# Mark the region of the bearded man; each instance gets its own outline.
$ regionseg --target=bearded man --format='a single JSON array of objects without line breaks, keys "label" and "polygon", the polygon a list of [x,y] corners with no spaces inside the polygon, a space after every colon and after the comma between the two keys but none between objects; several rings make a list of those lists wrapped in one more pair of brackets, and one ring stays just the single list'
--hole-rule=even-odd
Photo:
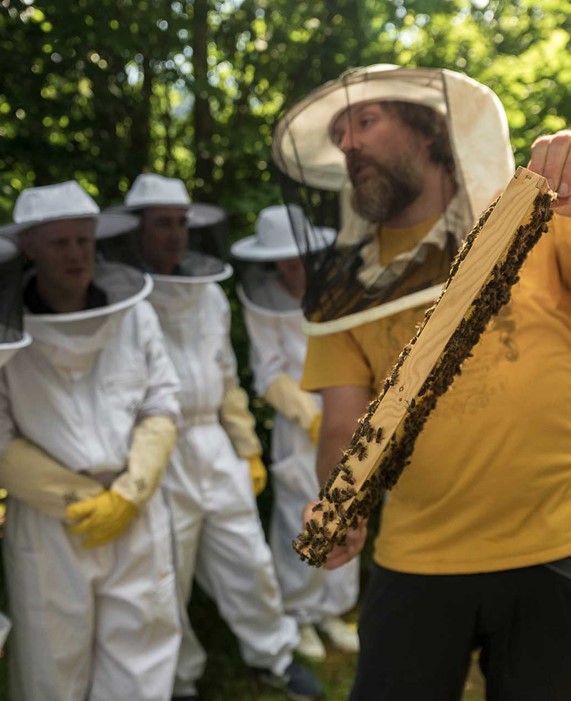
[{"label": "bearded man", "polygon": [[[473,649],[479,651],[489,701],[571,698],[571,467],[571,421],[561,409],[571,396],[571,203],[571,131],[539,139],[533,146],[530,168],[545,176],[558,195],[550,228],[527,258],[509,304],[492,320],[450,391],[440,399],[415,447],[411,462],[384,504],[367,595],[361,613],[359,663],[350,701],[460,700]],[[340,191],[354,208],[345,210],[341,230],[330,260],[342,259],[343,283],[326,295],[322,288],[310,298],[315,304],[308,319],[322,323],[322,334],[310,337],[302,388],[321,393],[324,414],[316,468],[322,483],[338,461],[370,399],[376,395],[402,347],[413,337],[426,305],[436,298],[450,261],[451,241],[458,245],[478,215],[506,185],[514,169],[504,110],[491,90],[461,74],[439,69],[409,69],[383,65],[353,70],[311,93],[286,115],[274,134],[274,157],[281,171],[304,186]],[[329,568],[346,562],[363,548],[365,533],[362,527],[330,554]],[[336,279],[315,275],[315,284]],[[440,127],[445,123],[449,146]]]}]

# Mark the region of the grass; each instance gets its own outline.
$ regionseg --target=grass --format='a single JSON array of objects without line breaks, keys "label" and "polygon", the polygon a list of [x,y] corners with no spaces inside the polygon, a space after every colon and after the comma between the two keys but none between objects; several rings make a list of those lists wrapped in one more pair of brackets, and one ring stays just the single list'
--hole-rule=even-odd
[{"label": "grass", "polygon": [[[282,701],[286,697],[281,693],[258,686],[257,682],[241,660],[236,640],[224,622],[220,619],[215,606],[202,592],[196,591],[191,604],[190,612],[195,630],[208,654],[208,662],[204,676],[199,685],[199,694],[201,701],[276,701]],[[304,663],[313,670],[323,683],[326,690],[325,698],[329,701],[345,701],[349,693],[356,663],[355,656],[343,654],[329,648],[327,660],[322,663]]]}]

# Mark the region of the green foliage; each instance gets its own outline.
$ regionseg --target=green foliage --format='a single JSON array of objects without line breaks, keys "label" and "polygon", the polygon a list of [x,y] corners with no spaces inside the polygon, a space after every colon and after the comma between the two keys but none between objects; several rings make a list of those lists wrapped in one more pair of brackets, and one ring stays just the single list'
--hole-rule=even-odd
[{"label": "green foliage", "polygon": [[246,234],[260,208],[280,198],[269,167],[272,127],[282,110],[318,85],[351,66],[375,62],[392,62],[404,65],[434,65],[464,71],[494,88],[506,106],[519,162],[526,162],[531,141],[538,135],[569,123],[571,100],[567,87],[571,73],[571,58],[568,51],[571,5],[568,0],[518,0],[392,0],[384,4],[371,0],[115,0],[3,0],[0,12],[0,62],[4,68],[0,81],[0,218],[7,221],[15,196],[23,187],[76,177],[105,205],[120,199],[134,177],[144,168],[183,178],[197,199],[221,203],[230,213],[233,239]]}]

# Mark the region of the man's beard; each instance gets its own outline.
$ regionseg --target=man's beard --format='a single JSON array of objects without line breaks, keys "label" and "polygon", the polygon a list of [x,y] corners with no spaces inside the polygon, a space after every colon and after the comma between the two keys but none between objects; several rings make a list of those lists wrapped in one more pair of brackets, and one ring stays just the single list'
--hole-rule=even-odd
[{"label": "man's beard", "polygon": [[351,197],[351,203],[354,210],[363,218],[368,221],[381,224],[388,221],[415,201],[423,191],[423,181],[421,169],[413,165],[411,161],[395,160],[390,164],[382,165],[372,160],[358,159],[358,163],[374,168],[375,173],[359,182],[358,175],[353,182],[353,191]]}]

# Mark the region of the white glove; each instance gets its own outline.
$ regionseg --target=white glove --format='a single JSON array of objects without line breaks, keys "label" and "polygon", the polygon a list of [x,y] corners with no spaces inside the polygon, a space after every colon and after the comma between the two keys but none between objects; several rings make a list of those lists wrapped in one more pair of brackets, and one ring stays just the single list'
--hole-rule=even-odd
[{"label": "white glove", "polygon": [[169,416],[146,416],[134,429],[128,460],[128,468],[112,483],[111,488],[94,497],[69,506],[66,517],[75,523],[69,528],[72,533],[82,536],[81,546],[88,548],[100,546],[113,541],[125,531],[144,505],[148,502],[161,482],[177,439],[177,430],[174,422]]},{"label": "white glove", "polygon": [[116,492],[140,509],[148,502],[161,482],[176,444],[177,440],[177,429],[175,423],[171,417],[162,415],[152,415],[144,418],[138,423],[133,432],[133,436],[128,459],[128,468],[111,484],[111,490]]},{"label": "white glove", "polygon": [[274,379],[268,388],[264,397],[269,404],[277,411],[289,419],[295,422],[305,430],[309,432],[320,413],[318,406],[310,394],[302,390],[296,382],[287,373],[280,373]]},{"label": "white glove", "polygon": [[0,483],[10,495],[28,504],[49,516],[62,520],[66,518],[66,510],[69,505],[98,495],[103,491],[103,487],[95,480],[58,463],[45,452],[24,438],[15,438],[8,445],[0,459]]},{"label": "white glove", "polygon": [[248,396],[244,389],[237,385],[226,390],[220,410],[221,421],[238,456],[245,459],[262,454],[262,447],[255,430],[255,420],[248,408]]}]

